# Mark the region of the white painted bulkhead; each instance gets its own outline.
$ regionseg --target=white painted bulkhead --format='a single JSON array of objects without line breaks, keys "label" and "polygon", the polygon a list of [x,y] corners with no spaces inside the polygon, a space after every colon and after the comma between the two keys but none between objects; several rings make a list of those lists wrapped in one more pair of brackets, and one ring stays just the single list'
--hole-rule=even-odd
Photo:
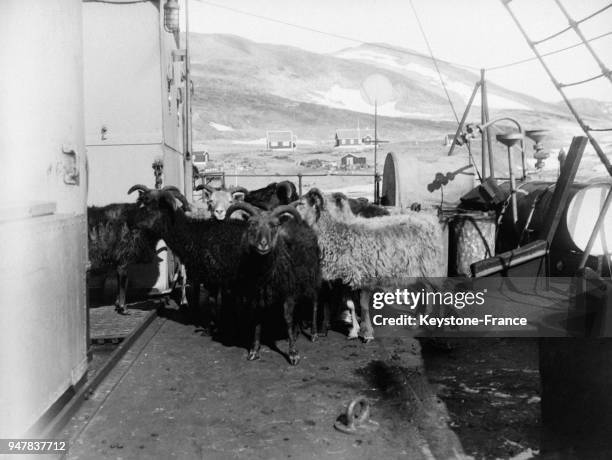
[{"label": "white painted bulkhead", "polygon": [[[163,183],[184,189],[183,142],[184,117],[183,104],[185,96],[184,61],[179,57],[177,37],[163,29],[163,2],[154,1],[134,2],[106,2],[88,1],[83,4],[85,120],[89,183],[88,205],[104,205],[116,202],[134,202],[136,194],[128,195],[127,191],[135,184],[143,184],[153,189],[155,182],[152,165],[156,159],[163,158],[164,168]],[[174,267],[167,264],[168,253],[164,251],[159,253],[161,260],[159,264],[130,266],[130,288],[145,289],[152,288],[153,292],[167,292]],[[165,247],[162,241],[158,248]]]},{"label": "white painted bulkhead", "polygon": [[83,4],[85,116],[86,143],[88,148],[90,186],[88,200],[88,205],[103,205],[113,202],[134,201],[134,196],[127,196],[127,190],[136,183],[154,187],[153,160],[161,157],[164,161],[164,185],[175,185],[183,190],[182,117],[185,83],[182,78],[183,61],[173,61],[172,56],[177,47],[175,37],[163,29],[163,2],[111,3],[88,1]]},{"label": "white painted bulkhead", "polygon": [[2,167],[0,173],[0,302],[0,438],[22,437],[53,403],[83,377],[87,368],[85,271],[86,265],[86,206],[87,186],[85,169],[86,157],[83,117],[82,0],[3,0],[0,4],[0,111],[0,153]]}]

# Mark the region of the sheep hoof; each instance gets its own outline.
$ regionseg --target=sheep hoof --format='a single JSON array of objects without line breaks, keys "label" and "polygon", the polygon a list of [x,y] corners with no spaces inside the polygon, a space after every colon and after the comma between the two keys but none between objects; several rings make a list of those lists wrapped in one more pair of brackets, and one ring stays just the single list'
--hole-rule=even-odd
[{"label": "sheep hoof", "polygon": [[115,310],[118,314],[123,315],[129,315],[129,313],[126,307],[125,306],[115,305]]},{"label": "sheep hoof", "polygon": [[373,335],[369,335],[361,338],[362,342],[367,344],[368,343],[374,339]]},{"label": "sheep hoof", "polygon": [[290,364],[294,366],[297,365],[300,359],[299,353],[296,351],[292,352],[289,352],[289,360]]},{"label": "sheep hoof", "polygon": [[312,343],[317,342],[319,337],[317,333],[312,333],[310,339]]},{"label": "sheep hoof", "polygon": [[358,329],[352,329],[349,333],[347,337],[348,340],[356,339],[359,337],[358,334]]},{"label": "sheep hoof", "polygon": [[252,361],[260,359],[260,356],[258,351],[252,350],[248,352],[247,360]]}]

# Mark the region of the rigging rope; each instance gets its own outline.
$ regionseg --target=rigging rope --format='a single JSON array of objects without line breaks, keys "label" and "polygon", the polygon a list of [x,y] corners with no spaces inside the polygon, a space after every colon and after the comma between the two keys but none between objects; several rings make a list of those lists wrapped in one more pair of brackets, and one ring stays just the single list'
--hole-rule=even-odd
[{"label": "rigging rope", "polygon": [[[357,38],[325,31],[257,14],[224,5],[219,4],[205,0],[195,0],[203,4],[263,20],[299,29],[360,44],[366,44],[378,48],[416,57],[425,57],[420,53],[411,51],[407,49],[392,46],[381,43],[372,43]],[[483,67],[486,71],[497,70],[510,67],[537,60],[536,56],[516,61],[486,68],[482,66],[478,67],[470,65],[437,58],[438,62],[474,71],[480,71]],[[581,42],[563,48],[542,54],[544,57],[560,53],[575,48],[584,44]],[[612,31],[594,37],[586,41],[593,42],[607,36],[612,35]],[[84,0],[87,1],[106,1],[104,0]],[[149,0],[136,0],[135,3]],[[113,3],[112,0],[106,0]],[[600,11],[590,16],[601,12]]]},{"label": "rigging rope", "polygon": [[410,0],[410,5],[413,11],[418,24],[420,30],[422,34],[427,47],[436,70],[452,111],[457,122],[459,125],[459,119],[449,94],[441,72],[438,65],[437,60],[434,55],[428,39],[421,22],[412,0]]},{"label": "rigging rope", "polygon": [[[356,43],[361,44],[366,44],[378,48],[393,51],[399,53],[422,58],[427,57],[420,53],[406,49],[380,43],[372,43],[354,37],[328,32],[313,28],[261,15],[249,12],[231,7],[204,0],[196,0],[200,3],[252,17],[280,24],[298,29],[307,31]],[[466,69],[479,71],[479,68],[472,66],[446,60],[438,59],[439,62]]]},{"label": "rigging rope", "polygon": [[[503,69],[528,62],[535,61],[539,59],[536,57],[531,57],[501,65],[490,67],[485,70],[489,71]],[[583,41],[569,46],[559,49],[541,54],[542,57],[546,57],[566,51],[583,45]],[[602,38],[612,35],[612,31],[604,33],[594,37],[587,40],[588,43],[593,42]]]}]

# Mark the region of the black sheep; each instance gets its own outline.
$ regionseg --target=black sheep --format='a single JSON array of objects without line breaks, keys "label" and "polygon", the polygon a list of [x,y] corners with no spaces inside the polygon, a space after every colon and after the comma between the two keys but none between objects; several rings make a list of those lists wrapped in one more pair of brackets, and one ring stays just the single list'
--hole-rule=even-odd
[{"label": "black sheep", "polygon": [[[248,229],[242,239],[241,248],[243,255],[240,271],[242,280],[241,285],[251,311],[254,328],[252,345],[248,355],[248,360],[259,359],[262,309],[282,304],[284,317],[289,340],[289,351],[288,356],[290,364],[297,365],[299,358],[296,343],[298,328],[295,312],[296,305],[311,306],[313,321],[312,340],[316,340],[316,322],[317,296],[321,283],[320,252],[315,232],[303,221],[294,207],[285,205],[280,206],[269,212],[256,213],[251,207],[244,203],[237,203],[228,210],[228,219],[235,210],[243,210],[249,213]],[[281,220],[284,215],[292,216],[290,220]]]},{"label": "black sheep", "polygon": [[287,205],[299,199],[295,185],[289,181],[283,181],[278,183],[274,182],[261,189],[256,190],[246,193],[244,200],[246,202],[261,209],[270,211],[280,205]]},{"label": "black sheep", "polygon": [[[90,262],[90,271],[91,275],[107,274],[113,271],[117,272],[118,287],[119,291],[115,303],[116,308],[119,313],[126,313],[126,295],[128,280],[127,273],[128,265],[135,263],[149,263],[156,259],[155,245],[159,239],[153,234],[137,226],[137,215],[139,211],[139,202],[136,203],[115,203],[100,207],[91,206],[87,208],[89,258]],[[167,187],[163,189],[172,195],[179,191],[174,187]]]},{"label": "black sheep", "polygon": [[378,217],[383,216],[387,216],[390,214],[389,211],[382,206],[377,205],[371,202],[367,198],[361,197],[356,199],[352,198],[348,198],[348,202],[352,212],[356,215],[366,218]]},{"label": "black sheep", "polygon": [[240,243],[249,223],[240,220],[192,219],[181,209],[177,208],[175,197],[166,191],[150,190],[143,190],[134,186],[131,190],[141,190],[141,195],[139,199],[143,206],[140,211],[139,226],[163,239],[168,246],[180,259],[185,266],[192,286],[190,298],[188,302],[192,312],[197,311],[199,304],[199,288],[201,283],[209,290],[229,290],[237,285],[241,253]]}]

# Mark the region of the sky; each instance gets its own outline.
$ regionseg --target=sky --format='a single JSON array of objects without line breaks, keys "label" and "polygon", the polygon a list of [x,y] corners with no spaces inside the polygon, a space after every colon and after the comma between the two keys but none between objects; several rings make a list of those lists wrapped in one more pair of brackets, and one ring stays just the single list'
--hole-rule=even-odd
[{"label": "sky", "polygon": [[[365,42],[382,42],[428,54],[427,46],[409,0],[181,0],[182,12],[185,1],[189,1],[190,32],[234,34],[259,42],[289,45],[320,53],[329,53]],[[412,0],[435,57],[477,68],[489,68],[535,57],[500,0]],[[488,79],[510,89],[526,93],[547,101],[560,101],[561,97],[546,74],[538,60],[506,68],[486,71]],[[532,39],[536,40],[567,27],[567,21],[554,0],[513,0],[510,5]],[[567,83],[592,77],[601,71],[586,48],[580,47],[546,58],[558,80]],[[604,77],[591,83],[566,89],[569,97],[587,97],[612,102],[612,83]],[[609,4],[612,0],[560,0],[574,20],[581,19]],[[588,39],[612,31],[612,7],[580,27]],[[578,37],[572,30],[538,47],[541,52],[553,51],[580,42]],[[591,43],[607,68],[612,68],[612,34]],[[278,23],[283,22],[311,30]]]}]

